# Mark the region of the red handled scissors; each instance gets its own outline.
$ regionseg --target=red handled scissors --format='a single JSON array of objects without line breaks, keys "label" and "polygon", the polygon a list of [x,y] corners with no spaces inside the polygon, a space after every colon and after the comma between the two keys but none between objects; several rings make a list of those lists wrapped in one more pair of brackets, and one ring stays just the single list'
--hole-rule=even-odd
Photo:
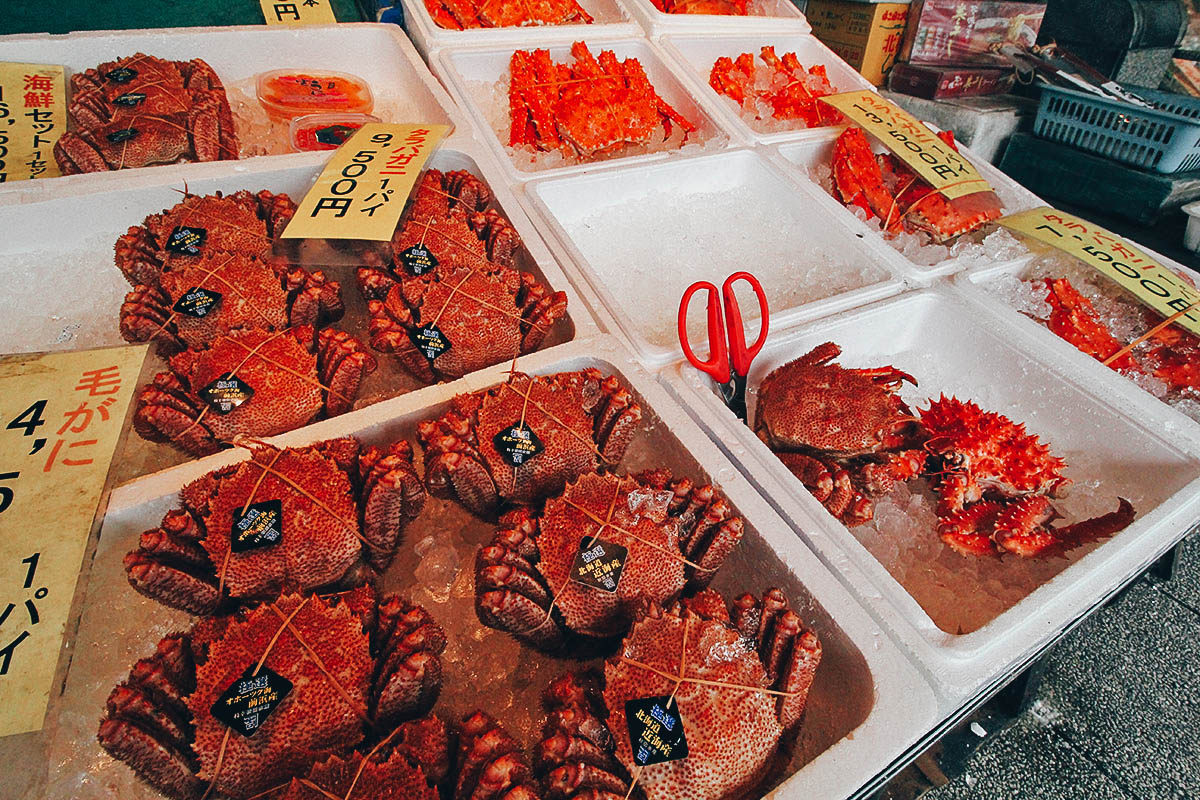
[{"label": "red handled scissors", "polygon": [[[760,282],[750,272],[740,271],[731,275],[725,280],[719,294],[717,287],[711,282],[699,281],[688,287],[681,299],[678,318],[678,332],[682,349],[689,362],[697,368],[709,374],[720,386],[721,396],[726,404],[744,423],[747,419],[746,394],[746,379],[751,363],[764,345],[769,325],[769,310],[765,294]],[[707,323],[710,359],[702,362],[692,351],[687,335],[687,318],[688,306],[692,296],[702,289],[708,291],[707,310]],[[753,288],[760,306],[761,330],[753,345],[747,348],[741,312],[732,286],[739,280],[745,280]]]}]

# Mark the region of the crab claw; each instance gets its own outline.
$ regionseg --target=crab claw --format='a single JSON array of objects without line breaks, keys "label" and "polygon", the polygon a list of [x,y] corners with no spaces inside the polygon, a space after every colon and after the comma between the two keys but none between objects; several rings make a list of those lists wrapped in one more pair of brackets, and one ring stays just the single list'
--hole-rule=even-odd
[{"label": "crab claw", "polygon": [[1134,520],[1135,512],[1129,501],[1120,497],[1117,510],[1104,515],[1059,528],[1048,528],[1043,526],[1055,513],[1048,499],[1042,495],[1020,501],[1009,508],[997,519],[994,539],[1000,547],[1023,557],[1060,555],[1075,548],[1104,539],[1127,527]]},{"label": "crab claw", "polygon": [[454,793],[454,800],[473,800],[477,798],[502,798],[516,800],[537,800],[538,795],[531,781],[531,771],[518,743],[488,715],[479,710],[465,716],[461,722],[459,752],[459,774]]},{"label": "crab claw", "polygon": [[615,756],[615,739],[604,720],[605,712],[598,677],[590,673],[569,673],[550,684],[543,696],[543,704],[547,714],[541,740],[535,749],[534,767],[548,800],[560,798],[625,798],[629,788],[629,774]]}]

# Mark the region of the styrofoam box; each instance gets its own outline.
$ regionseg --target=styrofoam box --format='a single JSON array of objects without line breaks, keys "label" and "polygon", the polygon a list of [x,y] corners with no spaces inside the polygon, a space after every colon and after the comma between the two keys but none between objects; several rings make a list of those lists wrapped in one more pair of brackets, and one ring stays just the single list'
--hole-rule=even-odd
[{"label": "styrofoam box", "polygon": [[402,0],[406,26],[414,44],[423,57],[429,60],[434,52],[445,47],[506,44],[524,45],[571,36],[578,39],[601,37],[629,37],[642,35],[641,27],[633,19],[621,0],[576,0],[579,4],[594,20],[592,24],[538,25],[458,30],[441,28],[432,18],[423,0]]},{"label": "styrofoam box", "polygon": [[[509,125],[508,93],[497,87],[499,83],[507,80],[512,53],[525,45],[449,48],[436,52],[430,65],[470,116],[480,136],[515,181],[523,181],[531,178],[579,172],[617,164],[646,163],[722,147],[728,140],[728,132],[696,101],[652,42],[644,38],[594,39],[589,36],[585,40],[594,54],[611,49],[619,59],[633,57],[639,60],[656,92],[669,104],[698,128],[678,151],[650,153],[550,168],[531,166],[525,159],[518,165],[516,158],[507,148]],[[570,61],[569,47],[578,39],[560,38],[552,41],[540,41],[529,45],[548,49],[553,60],[559,63]]]},{"label": "styrofoam box", "polygon": [[[899,755],[935,722],[935,697],[917,670],[680,408],[610,337],[598,337],[520,358],[518,367],[531,375],[593,367],[622,378],[646,412],[621,469],[633,470],[653,463],[699,481],[716,480],[746,524],[745,536],[713,584],[728,596],[780,585],[804,620],[820,635],[824,650],[793,758],[771,798],[845,797]],[[136,594],[126,583],[120,559],[178,498],[180,487],[208,471],[241,460],[247,453],[236,449],[142,478],[113,491],[86,591],[73,651],[89,657],[75,658],[62,695],[52,699],[46,763],[55,765],[44,797],[54,800],[97,800],[118,794],[126,800],[149,798],[154,794],[98,748],[93,734],[108,691],[166,632],[184,627],[189,618]],[[578,666],[541,656],[503,633],[481,627],[474,617],[470,578],[474,547],[487,541],[494,526],[474,518],[456,504],[431,498],[422,516],[407,530],[395,563],[384,578],[384,588],[413,596],[454,633],[461,627],[472,643],[445,658],[445,685],[436,710],[449,719],[475,707],[496,715],[527,748],[536,741],[542,718],[537,697],[553,677]],[[434,386],[272,439],[278,445],[298,445],[349,434],[374,445],[412,436],[417,422],[443,413],[456,393],[480,389],[504,380],[504,370],[497,367],[449,384]],[[462,531],[468,529],[457,576],[430,577],[429,566],[446,540]],[[431,603],[423,593],[434,580],[464,581],[463,588]]]},{"label": "styrofoam box", "polygon": [[[385,121],[443,123],[466,127],[457,107],[434,78],[402,30],[393,24],[362,24],[301,27],[258,26],[82,32],[60,35],[0,35],[0,61],[63,64],[72,72],[82,72],[103,63],[141,52],[165,59],[178,60],[203,59],[212,66],[227,90],[236,85],[254,98],[254,75],[273,69],[295,68],[352,72],[369,84],[375,99],[374,114]],[[0,185],[0,202],[22,202],[36,196],[62,196],[124,187],[130,174],[154,172],[157,180],[200,180],[227,175],[231,164],[250,165],[265,160],[280,168],[323,164],[329,157],[328,151],[248,158],[238,161],[205,162],[83,174]],[[352,66],[346,58],[353,53]]]},{"label": "styrofoam box", "polygon": [[[680,357],[676,328],[678,304],[687,285],[701,279],[720,285],[727,275],[744,268],[759,277],[769,300],[772,326],[830,313],[898,292],[904,283],[896,271],[901,261],[882,243],[857,234],[845,215],[820,212],[819,187],[806,188],[788,179],[753,150],[734,150],[723,153],[533,182],[526,187],[525,201],[612,315],[619,330],[647,364],[660,367]],[[688,334],[697,354],[707,347],[702,300],[694,300]],[[758,319],[758,304],[748,292],[740,305],[747,320]]]},{"label": "styrofoam box", "polygon": [[639,21],[648,34],[655,36],[674,31],[690,31],[718,33],[738,33],[752,31],[796,30],[802,32],[807,32],[812,28],[794,3],[789,0],[750,0],[751,13],[745,16],[700,14],[669,14],[661,12],[648,0],[625,0],[630,10]]},{"label": "styrofoam box", "polygon": [[[863,544],[882,541],[876,528],[861,526],[854,535],[821,506],[746,425],[737,421],[721,402],[708,379],[685,363],[667,375],[667,384],[777,510],[837,573],[881,622],[892,629],[925,666],[940,694],[953,700],[970,697],[1042,647],[1124,581],[1136,575],[1177,541],[1200,514],[1200,448],[1182,432],[1179,417],[1144,399],[1097,391],[1094,370],[1083,370],[1049,346],[1053,334],[1015,326],[943,288],[909,293],[790,330],[775,330],[749,375],[751,419],[758,384],[770,371],[829,340],[844,348],[837,362],[848,367],[893,365],[915,376],[920,387],[905,387],[900,393],[914,409],[942,393],[974,401],[1026,425],[1066,461],[1074,491],[1054,503],[1076,519],[1114,510],[1119,495],[1132,501],[1138,516],[1129,527],[1102,543],[1070,552],[1068,559],[1028,560],[1010,556],[975,563],[946,549],[934,560],[921,562],[922,594],[934,583],[941,586],[941,627]],[[1010,607],[979,592],[986,581],[997,581],[1025,594]],[[983,626],[964,635],[949,631],[953,616]],[[937,545],[932,519],[926,535]]]},{"label": "styrofoam box", "polygon": [[[863,89],[874,90],[873,86],[814,36],[800,32],[781,32],[773,30],[746,34],[668,34],[662,37],[660,43],[665,52],[681,64],[683,75],[693,83],[693,89],[701,99],[716,107],[716,112],[728,126],[748,141],[766,143],[792,139],[803,139],[827,136],[829,128],[798,128],[788,131],[764,132],[764,123],[752,123],[743,117],[740,107],[733,99],[717,93],[708,83],[714,63],[722,56],[736,59],[742,52],[754,55],[756,69],[769,69],[758,55],[764,46],[772,46],[780,57],[787,53],[795,53],[802,67],[825,66],[831,84],[838,93]],[[778,125],[774,120],[768,120],[765,124]]]}]

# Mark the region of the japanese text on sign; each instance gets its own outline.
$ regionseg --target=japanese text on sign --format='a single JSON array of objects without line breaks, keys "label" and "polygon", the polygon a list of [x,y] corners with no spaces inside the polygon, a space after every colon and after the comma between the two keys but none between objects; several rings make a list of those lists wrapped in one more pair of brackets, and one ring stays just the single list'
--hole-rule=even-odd
[{"label": "japanese text on sign", "polygon": [[990,191],[991,187],[967,159],[943,141],[925,125],[898,106],[868,89],[818,98],[823,102],[833,106],[878,139],[892,152],[946,198],[951,199],[983,191]]},{"label": "japanese text on sign", "polygon": [[[999,219],[998,224],[1052,246],[1078,258],[1131,293],[1141,302],[1165,317],[1184,311],[1200,301],[1200,291],[1174,272],[1122,238],[1092,223],[1049,207],[1041,207]],[[1200,336],[1200,307],[1183,313],[1175,323]]]},{"label": "japanese text on sign", "polygon": [[297,26],[323,24],[333,24],[337,22],[330,0],[260,0],[260,5],[267,25]]},{"label": "japanese text on sign", "polygon": [[76,583],[105,478],[147,350],[144,346],[0,358],[0,736],[41,729]]},{"label": "japanese text on sign", "polygon": [[64,67],[59,66],[0,62],[0,182],[57,176],[61,174],[53,155],[53,147],[66,128],[66,97]]},{"label": "japanese text on sign", "polygon": [[391,239],[410,193],[430,153],[450,128],[446,125],[372,123],[363,126],[337,150],[302,201],[281,238],[288,239],[318,238],[386,241]]}]

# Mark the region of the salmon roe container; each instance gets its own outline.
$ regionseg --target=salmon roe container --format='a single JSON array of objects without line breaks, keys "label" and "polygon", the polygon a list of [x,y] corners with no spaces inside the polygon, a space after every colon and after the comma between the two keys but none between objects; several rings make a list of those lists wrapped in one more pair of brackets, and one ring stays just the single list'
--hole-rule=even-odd
[{"label": "salmon roe container", "polygon": [[373,108],[374,102],[370,87],[360,78],[346,73],[322,71],[281,69],[259,74],[256,81],[257,98],[269,116],[276,121],[287,121],[300,116],[318,113],[369,113]]},{"label": "salmon roe container", "polygon": [[322,113],[307,115],[295,118],[290,122],[290,141],[294,150],[304,151],[335,150],[360,128],[368,123],[381,122],[379,118],[368,114],[354,113]]}]

